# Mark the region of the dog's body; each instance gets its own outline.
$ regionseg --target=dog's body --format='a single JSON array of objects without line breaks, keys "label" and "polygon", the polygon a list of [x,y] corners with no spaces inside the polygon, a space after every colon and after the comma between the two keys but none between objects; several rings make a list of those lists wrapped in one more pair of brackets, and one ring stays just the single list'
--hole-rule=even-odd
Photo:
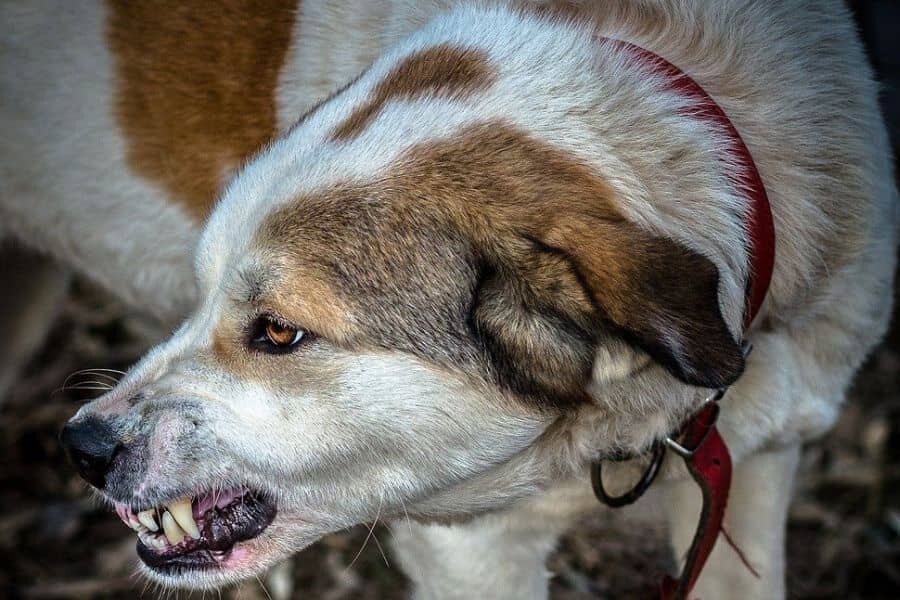
[{"label": "dog's body", "polygon": [[[82,410],[72,424],[104,422],[103,432],[141,447],[118,452],[98,482],[110,499],[137,510],[225,485],[250,487],[277,501],[278,514],[261,536],[241,541],[212,571],[147,571],[174,585],[213,585],[251,573],[339,528],[380,517],[463,523],[398,528],[398,551],[421,597],[539,597],[547,593],[543,559],[589,492],[582,475],[588,462],[617,451],[641,452],[677,426],[710,388],[735,382],[723,402],[721,428],[738,463],[726,525],[761,577],[754,577],[728,546],[718,545],[697,590],[702,598],[783,596],[783,525],[799,444],[831,426],[856,368],[886,329],[890,309],[897,227],[897,197],[874,85],[847,11],[839,2],[665,1],[611,0],[563,10],[542,3],[362,2],[356,5],[306,0],[301,4],[228,1],[215,13],[174,3],[4,4],[1,126],[8,136],[0,157],[0,228],[96,279],[132,304],[171,323],[191,314],[172,339],[151,352],[115,390]],[[728,114],[752,153],[771,200],[777,235],[775,273],[763,312],[748,337],[755,349],[745,368],[738,345],[749,264],[744,223],[746,199],[732,183],[721,131],[685,112],[687,100],[605,38],[627,40],[666,58],[694,78]],[[679,557],[691,539],[698,503],[688,482],[668,482],[668,512]],[[277,332],[287,329],[300,337],[283,346]]]}]

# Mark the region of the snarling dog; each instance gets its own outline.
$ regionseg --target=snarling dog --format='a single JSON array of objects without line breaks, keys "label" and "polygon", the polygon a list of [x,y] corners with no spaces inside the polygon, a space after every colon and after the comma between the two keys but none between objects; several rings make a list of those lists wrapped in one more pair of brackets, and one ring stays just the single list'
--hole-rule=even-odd
[{"label": "snarling dog", "polygon": [[[327,534],[363,522],[410,517],[416,524],[399,528],[397,550],[421,597],[541,598],[547,594],[544,557],[590,491],[588,465],[613,456],[636,457],[611,474],[625,480],[653,444],[675,432],[714,389],[727,388],[718,425],[736,463],[725,522],[744,559],[729,545],[717,544],[695,590],[703,598],[783,597],[784,522],[799,445],[832,425],[855,370],[887,328],[895,259],[898,198],[874,84],[847,11],[839,1],[611,0],[604,2],[255,2],[232,0],[216,5],[112,1],[4,3],[1,228],[101,282],[137,307],[182,325],[132,369],[116,388],[79,410],[61,436],[81,473],[138,533],[138,551],[148,576],[171,586],[208,588],[253,575]],[[730,132],[695,108],[698,100],[631,47],[671,63],[716,103],[739,134],[765,187],[775,227],[774,272],[761,312],[744,335],[747,284],[756,276],[746,217],[751,209]],[[660,481],[676,557],[690,544],[700,502],[683,469],[669,462]],[[742,337],[755,348],[745,360]]]}]

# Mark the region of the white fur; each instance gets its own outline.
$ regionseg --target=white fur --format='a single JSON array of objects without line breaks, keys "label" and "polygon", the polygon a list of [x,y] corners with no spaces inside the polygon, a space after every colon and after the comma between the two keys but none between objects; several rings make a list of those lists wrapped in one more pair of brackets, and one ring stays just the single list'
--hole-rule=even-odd
[{"label": "white fur", "polygon": [[111,57],[105,46],[103,2],[44,1],[1,4],[0,23],[4,23],[0,69],[0,126],[5,138],[0,150],[0,233],[18,237],[114,291],[129,304],[171,324],[188,312],[196,296],[189,258],[198,229],[156,186],[131,174],[125,162],[125,144],[114,122],[113,107],[114,100]]},{"label": "white fur", "polygon": [[[280,515],[264,535],[248,544],[257,562],[218,576],[181,577],[167,584],[211,586],[255,571],[337,529],[377,518],[451,519],[487,511],[501,511],[462,526],[410,526],[400,537],[399,552],[423,599],[478,596],[545,597],[543,559],[567,519],[561,516],[534,522],[541,496],[576,481],[587,494],[584,467],[604,451],[641,448],[674,428],[705,394],[654,368],[628,376],[644,356],[599,350],[590,391],[596,401],[547,431],[550,421],[493,390],[476,389],[421,361],[393,354],[343,353],[336,362],[339,394],[299,389],[288,396],[258,382],[241,381],[206,357],[232,274],[257,259],[250,245],[261,219],[286,202],[346,180],[370,181],[415,143],[450,137],[469,124],[501,119],[579,158],[611,183],[628,218],[650,230],[675,238],[711,259],[721,271],[720,304],[733,332],[739,331],[746,263],[743,197],[729,186],[721,131],[681,114],[686,101],[614,47],[598,41],[596,33],[637,43],[665,57],[693,76],[728,113],[755,157],[771,200],[778,238],[775,274],[763,316],[769,326],[750,333],[755,348],[745,373],[724,399],[721,428],[739,465],[726,523],[766,580],[749,580],[720,543],[699,585],[706,597],[783,597],[783,524],[797,445],[831,427],[855,370],[885,330],[890,312],[898,213],[888,146],[872,80],[846,10],[840,3],[673,0],[609,0],[597,14],[596,29],[574,22],[550,22],[499,4],[469,3],[445,13],[445,4],[396,1],[355,5],[305,1],[278,92],[279,123],[284,128],[378,57],[361,78],[271,145],[231,182],[201,235],[195,258],[196,289],[187,262],[196,231],[151,185],[129,174],[111,117],[110,59],[101,41],[101,9],[92,3],[53,10],[49,26],[39,4],[3,5],[0,21],[14,23],[0,67],[4,90],[0,123],[13,139],[0,153],[0,211],[4,228],[95,277],[140,307],[168,317],[183,314],[199,289],[200,307],[170,340],[147,355],[114,392],[80,410],[81,415],[118,411],[139,390],[161,403],[179,395],[203,400],[203,412],[216,427],[216,456],[203,474],[185,474],[175,459],[159,471],[185,485],[209,484],[208,478],[246,482],[277,495]],[[485,51],[499,77],[490,89],[464,101],[430,99],[389,103],[356,140],[334,143],[328,136],[404,56],[447,41]],[[671,511],[676,550],[683,549],[695,520],[685,511]],[[488,568],[510,552],[522,560],[504,572]],[[696,505],[681,483],[672,493],[679,506]],[[828,253],[840,240],[851,240],[837,260]],[[781,483],[766,496],[757,491],[775,479]]]}]

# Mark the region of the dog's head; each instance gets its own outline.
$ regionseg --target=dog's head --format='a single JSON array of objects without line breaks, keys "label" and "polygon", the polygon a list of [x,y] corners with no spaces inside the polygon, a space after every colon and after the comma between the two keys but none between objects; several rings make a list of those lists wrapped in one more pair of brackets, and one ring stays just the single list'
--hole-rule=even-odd
[{"label": "dog's head", "polygon": [[[734,381],[744,366],[734,335],[741,293],[731,290],[722,301],[721,268],[700,252],[636,220],[622,191],[636,175],[624,166],[610,173],[559,143],[568,126],[576,140],[594,135],[581,129],[580,97],[554,107],[543,102],[577,86],[584,73],[551,74],[552,88],[523,93],[529,75],[574,45],[557,31],[552,42],[488,49],[453,42],[425,43],[438,27],[378,62],[346,90],[324,103],[244,169],[225,194],[204,233],[195,262],[203,301],[182,327],[134,368],[116,389],[82,409],[62,434],[84,474],[140,533],[139,552],[150,575],[172,585],[210,586],[253,574],[329,532],[374,519],[402,515],[446,519],[499,508],[540,488],[593,454],[614,448],[640,448],[684,413],[692,386],[719,387]],[[580,439],[568,428],[587,410],[594,416],[593,439]]]}]

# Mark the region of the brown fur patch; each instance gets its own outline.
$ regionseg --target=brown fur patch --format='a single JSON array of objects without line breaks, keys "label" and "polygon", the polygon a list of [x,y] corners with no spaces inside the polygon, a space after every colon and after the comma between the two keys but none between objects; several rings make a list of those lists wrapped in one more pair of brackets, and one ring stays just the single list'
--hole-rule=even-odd
[{"label": "brown fur patch", "polygon": [[136,173],[157,183],[198,220],[205,218],[230,174],[276,135],[275,91],[288,48],[299,0],[224,0],[211,8],[204,4],[167,0],[152,1],[109,0],[108,42],[115,60],[117,85],[116,118],[126,140],[128,166]]},{"label": "brown fur patch", "polygon": [[[357,329],[345,343],[408,352],[460,373],[494,381],[543,406],[562,406],[584,401],[596,347],[608,336],[622,337],[645,350],[682,379],[699,384],[719,383],[737,375],[742,367],[740,351],[718,312],[718,272],[709,260],[668,239],[654,236],[622,218],[612,190],[596,173],[566,153],[510,127],[496,123],[471,127],[452,140],[419,145],[370,185],[343,185],[284,206],[267,217],[257,234],[257,247],[290,255],[299,269],[319,274],[358,318]],[[300,277],[282,282],[296,291],[297,302],[312,301]]]},{"label": "brown fur patch", "polygon": [[[718,303],[718,271],[710,260],[669,239],[653,235],[622,218],[613,190],[595,172],[566,153],[504,125],[495,124],[475,127],[454,141],[423,146],[411,152],[408,159],[412,171],[407,182],[394,188],[415,190],[415,199],[438,199],[449,216],[472,236],[481,250],[492,249],[485,259],[502,267],[512,266],[522,279],[515,292],[519,306],[532,304],[534,316],[553,313],[557,332],[565,321],[569,337],[595,340],[599,332],[613,333],[637,344],[683,380],[708,387],[720,387],[734,380],[744,367],[741,352],[723,320]],[[520,364],[517,358],[547,362],[546,376],[556,380],[568,371],[574,380],[589,372],[587,363],[573,373],[569,356],[556,362],[554,352],[534,353],[535,338],[553,339],[540,319],[520,328],[526,334],[519,339],[509,324],[516,322],[509,311],[494,321],[499,335],[508,337],[504,348],[515,350],[509,364]],[[535,255],[561,258],[563,263],[540,262]],[[511,277],[505,276],[501,285],[509,289]]]},{"label": "brown fur patch", "polygon": [[393,100],[410,100],[429,96],[460,99],[490,85],[495,77],[486,55],[480,51],[448,45],[438,45],[413,54],[400,63],[389,75],[376,86],[369,100],[354,110],[350,116],[333,130],[332,138],[339,141],[351,140],[361,134],[370,122],[387,103]]}]

